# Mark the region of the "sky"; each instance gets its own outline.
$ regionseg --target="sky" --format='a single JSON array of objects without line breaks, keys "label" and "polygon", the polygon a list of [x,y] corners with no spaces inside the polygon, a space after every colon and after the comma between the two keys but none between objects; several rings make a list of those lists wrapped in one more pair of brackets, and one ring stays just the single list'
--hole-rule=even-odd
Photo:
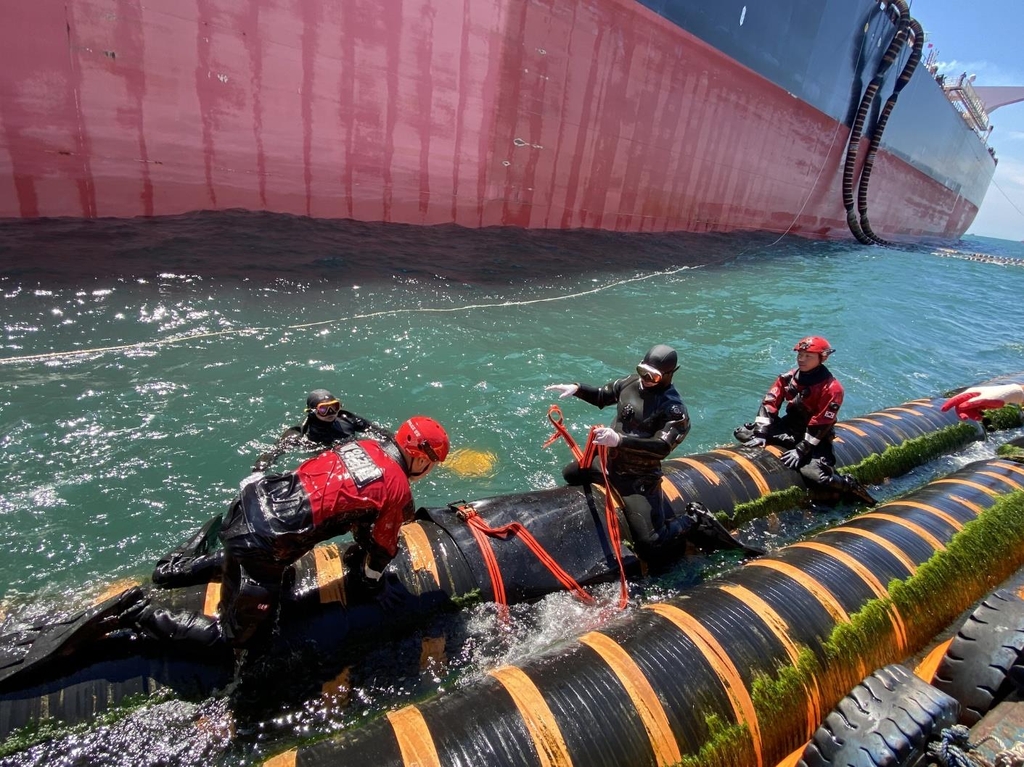
[{"label": "sky", "polygon": [[[911,0],[911,15],[920,22],[926,33],[926,41],[932,43],[938,52],[939,71],[956,77],[963,72],[977,74],[975,86],[1024,86],[1024,55],[1021,44],[1024,36],[1024,0],[988,0],[979,3],[962,0]],[[999,160],[992,183],[977,216],[967,233],[1019,241],[1024,240],[1024,102],[1001,107],[990,115],[990,123],[995,126],[989,143],[994,147]]]}]

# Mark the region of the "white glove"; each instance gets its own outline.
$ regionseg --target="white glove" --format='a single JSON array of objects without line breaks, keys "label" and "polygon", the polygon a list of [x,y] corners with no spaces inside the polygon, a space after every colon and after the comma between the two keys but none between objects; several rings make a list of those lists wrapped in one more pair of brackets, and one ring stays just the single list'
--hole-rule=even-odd
[{"label": "white glove", "polygon": [[552,390],[560,392],[559,398],[562,399],[572,396],[577,392],[579,388],[578,384],[556,384],[545,387],[545,390],[549,391]]},{"label": "white glove", "polygon": [[594,443],[598,445],[609,447],[615,447],[620,443],[621,437],[614,429],[607,427],[600,427],[595,430],[594,437]]}]

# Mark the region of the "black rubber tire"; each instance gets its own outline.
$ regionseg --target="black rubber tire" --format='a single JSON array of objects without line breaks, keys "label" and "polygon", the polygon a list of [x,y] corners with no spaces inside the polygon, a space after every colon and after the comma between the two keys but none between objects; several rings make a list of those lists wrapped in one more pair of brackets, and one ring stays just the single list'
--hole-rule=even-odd
[{"label": "black rubber tire", "polygon": [[938,737],[942,729],[956,723],[958,711],[957,701],[919,679],[905,666],[893,664],[876,671],[867,677],[842,700],[817,729],[798,763],[800,767],[904,767],[919,763],[931,739]]},{"label": "black rubber tire", "polygon": [[989,595],[960,628],[937,669],[933,685],[957,699],[961,705],[960,723],[969,727],[974,725],[993,707],[1016,688],[1006,676],[1024,649],[1024,600],[1010,591],[1000,590]]}]

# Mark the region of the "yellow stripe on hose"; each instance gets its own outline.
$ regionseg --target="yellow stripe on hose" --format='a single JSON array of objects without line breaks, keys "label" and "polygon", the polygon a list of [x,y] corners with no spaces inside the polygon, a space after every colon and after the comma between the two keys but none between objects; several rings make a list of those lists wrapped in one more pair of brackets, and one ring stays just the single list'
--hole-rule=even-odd
[{"label": "yellow stripe on hose", "polygon": [[750,693],[746,688],[737,668],[725,650],[709,631],[692,616],[679,608],[666,604],[653,604],[643,607],[655,612],[673,623],[690,638],[708,661],[723,684],[732,705],[737,722],[741,724],[746,724],[750,731],[758,767],[763,766],[762,741],[756,711]]},{"label": "yellow stripe on hose", "polygon": [[[796,667],[799,662],[800,649],[797,643],[790,637],[791,629],[786,620],[760,596],[744,586],[728,584],[723,584],[720,589],[736,598],[748,606],[763,620],[765,625],[783,646],[792,665]],[[808,697],[807,704],[807,724],[806,737],[810,738],[824,717],[821,708],[821,692],[816,677],[809,680],[814,689],[807,688]]]},{"label": "yellow stripe on hose", "polygon": [[314,547],[315,570],[319,589],[320,604],[339,602],[345,606],[346,601],[343,566],[340,551],[337,545],[333,544]]},{"label": "yellow stripe on hose", "polygon": [[436,586],[440,586],[440,582],[437,564],[433,550],[427,537],[426,532],[420,523],[412,522],[401,527],[400,532],[409,553],[411,565],[414,571],[429,571]]},{"label": "yellow stripe on hose", "polygon": [[946,547],[942,542],[920,526],[906,519],[879,511],[875,511],[862,515],[858,518],[875,518],[885,520],[896,524],[909,530],[923,539],[936,551],[944,551]]},{"label": "yellow stripe on hose", "polygon": [[412,705],[396,711],[388,712],[386,716],[391,724],[398,742],[403,761],[406,767],[440,767],[441,763],[428,727],[420,711]]},{"label": "yellow stripe on hose", "polygon": [[771,492],[768,484],[758,468],[747,458],[735,452],[728,450],[717,449],[710,452],[720,454],[731,457],[754,481],[756,486],[761,494],[767,494]]},{"label": "yellow stripe on hose", "polygon": [[263,763],[263,767],[295,767],[296,763],[297,749],[292,749],[288,751],[275,756]]},{"label": "yellow stripe on hose", "polygon": [[848,614],[836,598],[826,587],[811,576],[788,563],[768,559],[764,560],[754,560],[746,563],[745,567],[758,566],[775,570],[793,579],[810,592],[824,609],[830,614],[836,623],[848,623],[850,619]]},{"label": "yellow stripe on hose", "polygon": [[536,685],[520,668],[509,666],[487,672],[502,684],[512,697],[533,740],[542,767],[571,767],[572,763],[567,746],[553,714]]},{"label": "yellow stripe on hose", "polygon": [[1015,489],[1022,489],[1022,485],[1010,478],[993,472],[985,471],[981,471],[980,474],[991,477],[995,479],[1000,480],[1008,484]]},{"label": "yellow stripe on hose", "polygon": [[203,614],[209,617],[215,617],[218,613],[219,605],[221,597],[221,582],[211,582],[207,584],[204,596]]},{"label": "yellow stripe on hose", "polygon": [[[848,526],[840,526],[828,530],[829,533],[836,532],[843,532],[862,537],[875,543],[883,548],[897,558],[905,568],[911,576],[916,572],[917,566],[908,556],[893,543],[881,536],[870,531]],[[880,515],[884,517],[888,517],[888,515]]]},{"label": "yellow stripe on hose", "polygon": [[993,463],[999,466],[1024,476],[1024,467],[1014,462],[1002,460],[999,460]]},{"label": "yellow stripe on hose", "polygon": [[907,408],[899,407],[895,407],[891,409],[899,412],[903,412],[915,415],[915,416],[920,417],[924,415],[919,411]]},{"label": "yellow stripe on hose", "polygon": [[846,422],[836,423],[836,428],[843,428],[848,430],[861,437],[867,437],[867,433],[853,426]]},{"label": "yellow stripe on hose", "polygon": [[904,506],[914,508],[921,510],[938,517],[958,531],[963,528],[963,524],[950,515],[930,505],[908,500],[901,500],[885,505]]},{"label": "yellow stripe on hose", "polygon": [[[804,548],[816,551],[837,560],[849,568],[866,584],[879,599],[888,599],[888,592],[886,588],[869,569],[855,558],[831,546],[812,541],[805,541],[791,544],[792,548]],[[889,615],[896,633],[896,637],[899,649],[905,652],[907,647],[907,637],[906,628],[902,618],[894,604],[889,604]]]},{"label": "yellow stripe on hose", "polygon": [[1002,494],[1001,493],[986,487],[980,484],[966,480],[954,478],[945,478],[943,479],[936,480],[931,484],[939,484],[941,483],[962,485],[974,488],[992,497],[996,497]]},{"label": "yellow stripe on hose", "polygon": [[659,767],[670,767],[682,761],[682,756],[661,701],[638,665],[614,640],[598,632],[591,632],[581,637],[579,641],[597,652],[613,671],[627,692],[648,734]]},{"label": "yellow stripe on hose", "polygon": [[695,469],[706,479],[717,487],[721,482],[721,478],[712,470],[707,466],[695,460],[688,458],[679,458],[672,461],[689,466]]}]

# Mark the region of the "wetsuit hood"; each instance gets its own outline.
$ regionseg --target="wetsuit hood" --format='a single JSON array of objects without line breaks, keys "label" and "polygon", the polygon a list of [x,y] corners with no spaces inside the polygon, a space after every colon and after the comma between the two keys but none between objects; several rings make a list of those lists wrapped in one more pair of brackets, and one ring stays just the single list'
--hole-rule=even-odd
[{"label": "wetsuit hood", "polygon": [[649,349],[640,364],[647,365],[661,372],[663,377],[656,386],[645,384],[643,389],[657,389],[666,387],[671,383],[673,374],[679,368],[677,352],[670,346],[663,344],[657,344]]}]

